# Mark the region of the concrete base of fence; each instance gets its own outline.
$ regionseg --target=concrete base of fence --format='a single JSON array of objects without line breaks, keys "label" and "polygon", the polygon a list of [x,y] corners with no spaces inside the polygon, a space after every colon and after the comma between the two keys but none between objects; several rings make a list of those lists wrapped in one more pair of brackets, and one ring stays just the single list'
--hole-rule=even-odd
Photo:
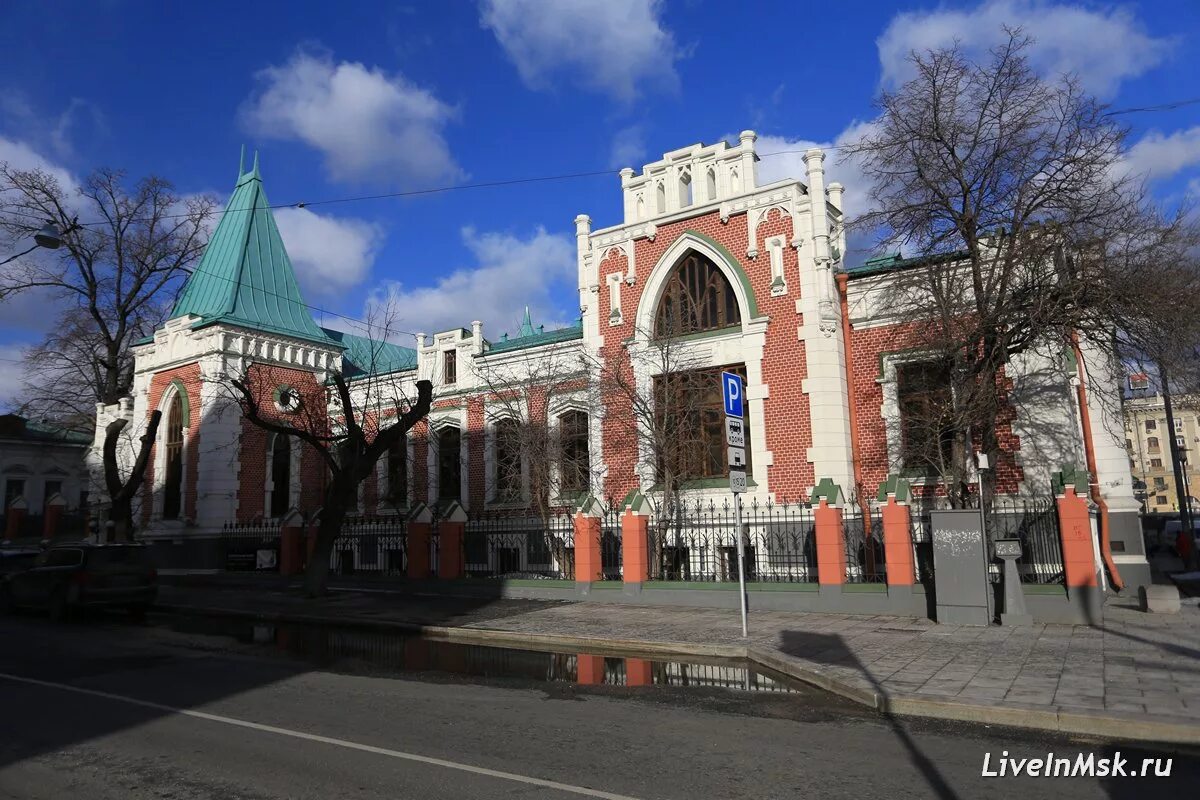
[{"label": "concrete base of fence", "polygon": [[[580,582],[565,580],[499,579],[467,579],[452,581],[428,579],[389,582],[389,587],[401,592],[454,596],[513,599],[526,599],[632,605],[738,609],[737,583],[723,582],[648,581],[636,584],[616,581]],[[883,584],[847,584],[829,587],[811,583],[750,582],[746,585],[750,611],[760,610],[921,617],[929,617],[925,587],[888,587]],[[1071,600],[1063,587],[1025,585],[1024,590],[1027,608],[1036,623],[1095,624],[1103,617],[1097,607],[1080,605],[1080,599]],[[1098,594],[1092,601],[1099,602],[1103,598]]]}]

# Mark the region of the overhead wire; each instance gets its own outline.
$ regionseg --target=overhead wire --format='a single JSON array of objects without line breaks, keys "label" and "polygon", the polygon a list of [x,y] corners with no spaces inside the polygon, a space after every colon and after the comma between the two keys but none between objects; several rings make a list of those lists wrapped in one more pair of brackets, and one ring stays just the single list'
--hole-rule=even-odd
[{"label": "overhead wire", "polygon": [[[492,188],[620,174],[612,169],[601,169],[530,177],[448,185],[401,191],[276,204],[268,204],[259,207],[272,210],[287,209],[304,209],[312,206],[327,205],[421,196],[474,189]],[[1107,112],[1103,116],[1172,110],[1200,102],[1200,98],[1192,98],[1158,105],[1126,108]],[[372,323],[300,301],[302,306],[323,316],[327,315],[370,328]],[[810,148],[773,151],[757,155],[761,159],[807,152]],[[220,218],[227,214],[256,210],[253,208],[225,208],[215,212],[206,212],[205,216],[216,213]],[[82,229],[109,224],[102,220],[72,223]],[[161,215],[154,219],[178,219],[192,216],[193,212]],[[42,220],[41,215],[9,209],[6,213]],[[239,281],[206,271],[199,274],[241,285]],[[264,294],[295,302],[292,298],[268,290],[264,287],[256,290]],[[819,145],[822,151],[834,151],[845,149],[846,145]],[[417,336],[416,332],[396,329],[392,332]]]}]

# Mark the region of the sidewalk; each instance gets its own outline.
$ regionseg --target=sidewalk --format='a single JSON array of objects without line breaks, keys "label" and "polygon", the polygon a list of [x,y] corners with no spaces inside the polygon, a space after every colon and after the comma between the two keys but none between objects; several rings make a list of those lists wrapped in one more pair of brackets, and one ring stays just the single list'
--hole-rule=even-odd
[{"label": "sidewalk", "polygon": [[159,604],[168,609],[247,615],[283,621],[363,625],[420,633],[433,637],[499,645],[597,651],[633,648],[644,654],[750,658],[766,666],[887,712],[1070,732],[1114,739],[1200,743],[1200,608],[1187,603],[1177,615],[1149,615],[1136,610],[1133,599],[1110,599],[1102,627],[1043,625],[1019,628],[940,625],[914,618],[758,611],[751,614],[749,640],[741,639],[739,614],[722,610],[584,604],[533,600],[425,597],[358,588],[336,590],[331,598],[308,600],[276,581],[258,585],[162,586]]}]

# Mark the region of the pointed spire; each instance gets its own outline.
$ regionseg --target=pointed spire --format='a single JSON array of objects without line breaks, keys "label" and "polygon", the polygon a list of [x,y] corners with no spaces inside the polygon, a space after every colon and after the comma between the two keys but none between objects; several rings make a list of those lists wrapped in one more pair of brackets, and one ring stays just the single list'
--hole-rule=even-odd
[{"label": "pointed spire", "polygon": [[523,337],[533,335],[534,331],[528,306],[525,306],[524,317],[521,324],[519,335]]},{"label": "pointed spire", "polygon": [[256,148],[254,152],[252,172],[252,177],[257,178],[261,178],[259,170],[259,154]]},{"label": "pointed spire", "polygon": [[246,145],[242,144],[240,150],[239,161],[239,165],[237,178],[239,182],[244,172],[244,168],[245,146]]}]

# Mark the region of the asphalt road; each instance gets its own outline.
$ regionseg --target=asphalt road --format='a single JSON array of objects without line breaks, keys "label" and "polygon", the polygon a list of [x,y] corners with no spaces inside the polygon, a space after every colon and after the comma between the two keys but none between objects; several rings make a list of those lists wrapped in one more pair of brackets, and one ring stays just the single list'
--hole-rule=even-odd
[{"label": "asphalt road", "polygon": [[[35,617],[0,618],[0,798],[121,798],[389,798],[649,798],[950,797],[1177,797],[1191,795],[1200,784],[1200,762],[1194,752],[1051,739],[1005,729],[888,720],[811,691],[797,695],[755,696],[723,691],[593,688],[510,679],[472,679],[431,674],[397,674],[362,661],[316,668],[311,661],[220,635],[188,633],[103,619],[61,626]],[[984,754],[1039,757],[1050,751],[1073,758],[1080,752],[1107,755],[1116,748],[1137,767],[1143,755],[1172,758],[1173,778],[981,778]]]}]

